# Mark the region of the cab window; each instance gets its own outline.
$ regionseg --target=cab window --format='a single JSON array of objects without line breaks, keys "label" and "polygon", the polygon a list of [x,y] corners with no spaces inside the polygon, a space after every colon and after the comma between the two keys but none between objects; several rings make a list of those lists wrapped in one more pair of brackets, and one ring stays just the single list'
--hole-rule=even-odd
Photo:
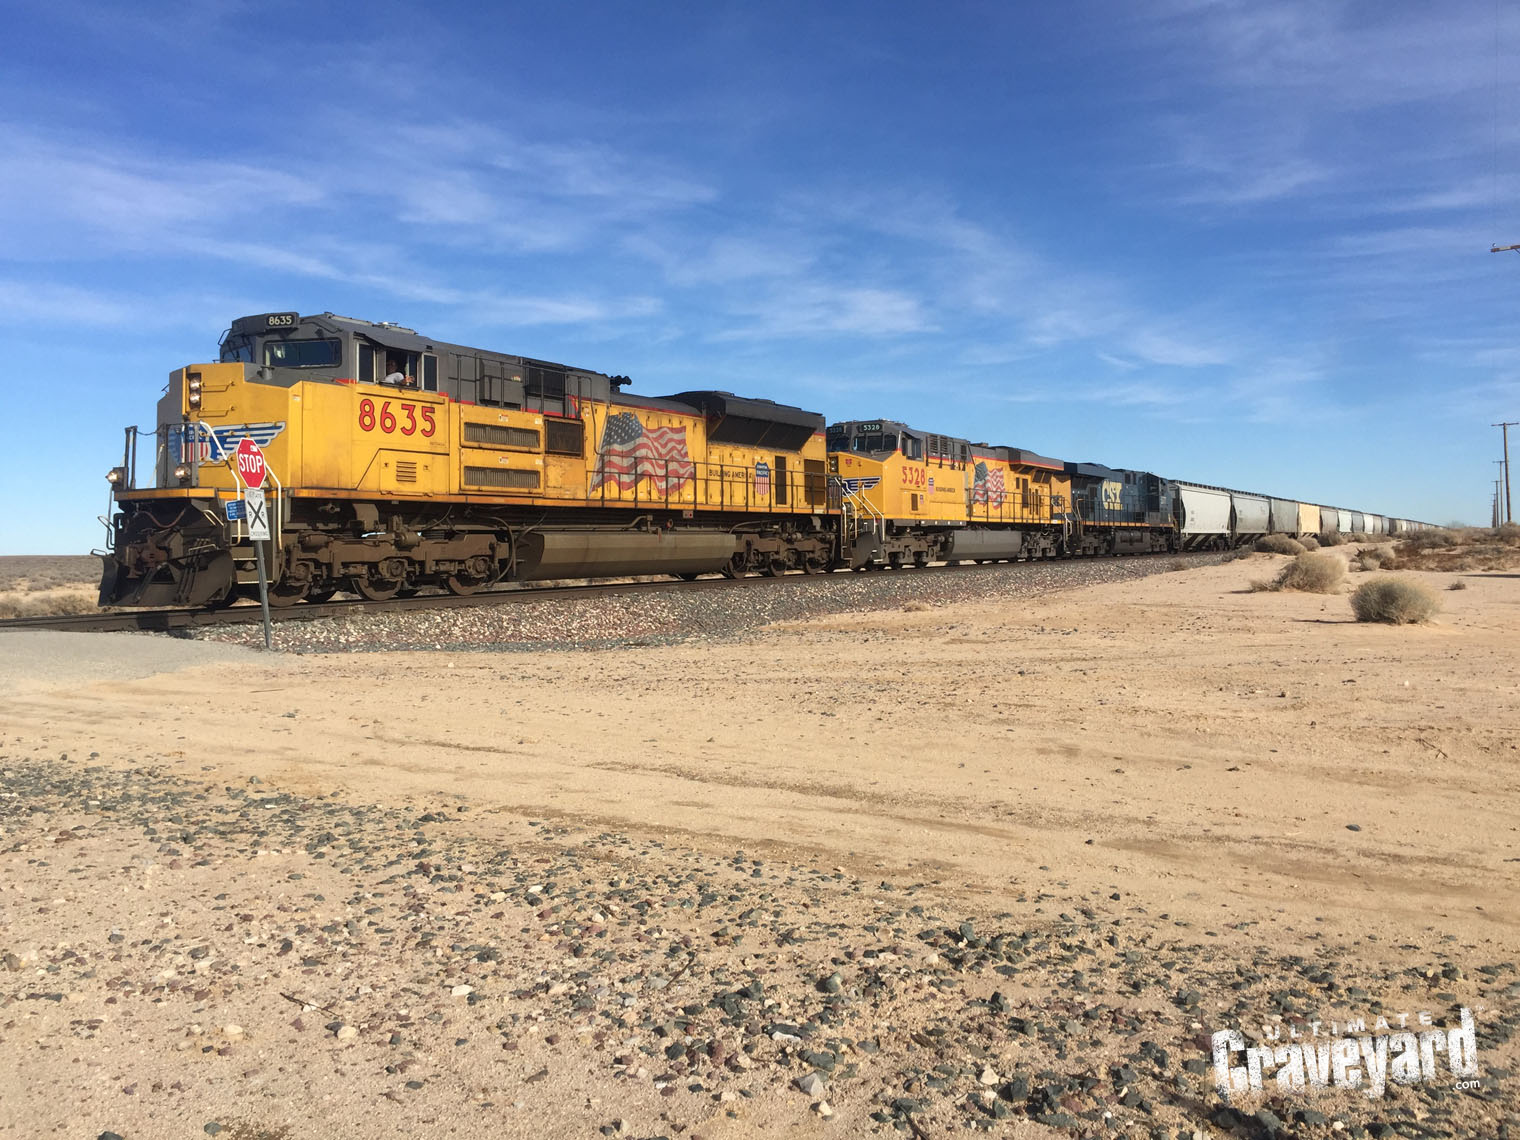
[{"label": "cab window", "polygon": [[891,433],[883,435],[867,435],[857,436],[854,441],[853,450],[858,453],[873,453],[887,451],[895,451],[897,447],[897,436]]},{"label": "cab window", "polygon": [[341,364],[341,342],[335,338],[314,340],[282,340],[266,341],[264,347],[264,365],[270,367],[314,368],[319,367],[335,367]]},{"label": "cab window", "polygon": [[230,339],[223,344],[220,355],[220,362],[226,363],[233,362],[254,363],[254,346],[250,338],[242,337],[235,340]]},{"label": "cab window", "polygon": [[902,437],[902,450],[905,458],[911,460],[923,460],[923,442],[920,438],[905,434]]}]

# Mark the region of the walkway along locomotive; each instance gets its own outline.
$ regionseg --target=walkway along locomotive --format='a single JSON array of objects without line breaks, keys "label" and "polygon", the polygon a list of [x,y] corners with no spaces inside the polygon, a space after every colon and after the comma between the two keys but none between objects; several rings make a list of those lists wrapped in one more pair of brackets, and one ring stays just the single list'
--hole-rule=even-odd
[{"label": "walkway along locomotive", "polygon": [[[625,377],[436,341],[401,326],[322,314],[271,313],[237,319],[223,337],[218,361],[173,371],[151,431],[128,427],[122,464],[109,473],[116,508],[104,562],[100,604],[215,606],[231,602],[256,579],[245,523],[226,518],[226,505],[243,493],[231,457],[245,436],[265,448],[270,470],[272,604],[324,599],[341,589],[379,600],[433,586],[467,595],[495,582],[646,574],[765,573],[1226,546],[1266,533],[1351,529],[1351,513],[1175,482],[1150,474],[1053,460],[1022,449],[975,444],[883,420],[826,424],[816,412],[719,391],[690,391],[654,399],[630,394]],[[1358,515],[1359,530],[1406,529],[1418,524]],[[151,454],[152,482],[137,476]]]}]

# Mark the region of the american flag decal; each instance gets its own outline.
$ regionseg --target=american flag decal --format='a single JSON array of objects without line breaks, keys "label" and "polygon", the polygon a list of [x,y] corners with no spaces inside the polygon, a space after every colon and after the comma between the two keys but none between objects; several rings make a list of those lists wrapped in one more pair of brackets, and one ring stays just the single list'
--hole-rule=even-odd
[{"label": "american flag decal", "polygon": [[983,503],[992,506],[1001,506],[1005,498],[1005,489],[1004,472],[1000,469],[990,470],[985,462],[977,462],[974,468],[974,479],[971,499],[972,503]]},{"label": "american flag decal", "polygon": [[606,424],[600,446],[600,461],[590,483],[591,492],[609,483],[624,491],[633,489],[640,479],[648,478],[657,492],[667,497],[694,479],[694,465],[686,448],[686,427],[645,428],[635,413],[623,412],[611,416]]}]

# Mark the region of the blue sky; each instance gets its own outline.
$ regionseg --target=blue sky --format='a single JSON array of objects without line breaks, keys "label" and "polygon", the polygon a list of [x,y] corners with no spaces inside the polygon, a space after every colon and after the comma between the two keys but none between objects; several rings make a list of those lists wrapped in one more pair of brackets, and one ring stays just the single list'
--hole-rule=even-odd
[{"label": "blue sky", "polygon": [[12,384],[0,432],[0,554],[81,552],[101,543],[106,470],[119,460],[123,425],[148,422],[170,369],[210,358],[233,316],[292,308],[398,321],[437,337],[629,375],[644,394],[709,386],[801,404],[832,419],[895,417],[947,434],[1407,517],[1487,522],[1502,418],[1520,419],[1520,255],[1486,251],[1520,239],[1520,12],[1508,4],[1283,2],[855,3],[462,5],[10,2],[0,99],[0,322]]}]

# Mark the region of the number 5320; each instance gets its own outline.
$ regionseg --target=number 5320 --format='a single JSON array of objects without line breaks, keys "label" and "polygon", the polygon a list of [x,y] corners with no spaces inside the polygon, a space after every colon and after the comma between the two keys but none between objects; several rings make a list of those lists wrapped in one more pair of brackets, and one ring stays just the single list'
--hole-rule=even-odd
[{"label": "number 5320", "polygon": [[359,401],[358,422],[360,429],[368,433],[377,429],[388,434],[398,432],[404,436],[419,434],[423,437],[432,437],[436,432],[435,409],[429,406],[419,406],[403,401],[381,400],[377,411],[376,403],[372,398],[366,397]]}]

